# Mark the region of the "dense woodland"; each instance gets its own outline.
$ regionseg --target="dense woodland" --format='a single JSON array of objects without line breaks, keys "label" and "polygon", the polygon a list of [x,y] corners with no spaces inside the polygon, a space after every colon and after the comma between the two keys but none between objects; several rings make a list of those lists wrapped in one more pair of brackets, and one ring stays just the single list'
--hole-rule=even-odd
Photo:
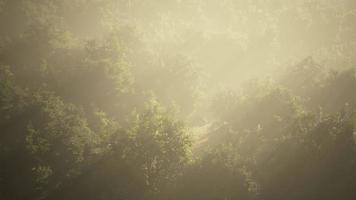
[{"label": "dense woodland", "polygon": [[272,200],[356,200],[356,3],[352,0],[304,0],[296,1],[270,0],[205,0],[0,0],[0,200]]}]

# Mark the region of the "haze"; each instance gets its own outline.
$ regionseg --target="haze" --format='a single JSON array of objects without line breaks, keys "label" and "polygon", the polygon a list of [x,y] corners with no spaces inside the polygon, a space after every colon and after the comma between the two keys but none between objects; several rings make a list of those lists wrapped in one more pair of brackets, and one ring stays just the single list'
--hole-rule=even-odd
[{"label": "haze", "polygon": [[0,0],[0,199],[9,200],[270,200],[352,200],[356,199],[356,74],[356,1],[352,0],[81,0]]}]

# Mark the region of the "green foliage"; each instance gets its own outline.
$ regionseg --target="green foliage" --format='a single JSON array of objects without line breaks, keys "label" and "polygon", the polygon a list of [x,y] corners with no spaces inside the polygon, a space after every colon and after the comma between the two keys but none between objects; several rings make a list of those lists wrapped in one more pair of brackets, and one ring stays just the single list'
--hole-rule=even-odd
[{"label": "green foliage", "polygon": [[175,186],[175,190],[168,199],[209,199],[252,199],[252,193],[249,192],[248,174],[242,165],[241,160],[233,150],[228,147],[221,146],[205,154],[202,157],[186,167],[181,177],[179,177]]},{"label": "green foliage", "polygon": [[[356,143],[354,134],[355,128],[355,109],[352,103],[353,95],[350,91],[355,76],[353,70],[344,71],[330,74],[319,71],[312,73],[308,72],[310,66],[305,66],[305,61],[300,65],[296,66],[296,70],[284,75],[282,83],[284,87],[279,87],[274,84],[265,84],[253,83],[246,86],[241,95],[230,93],[226,95],[219,95],[215,105],[224,106],[223,110],[220,106],[216,110],[224,113],[216,113],[220,118],[212,127],[208,140],[204,145],[210,145],[217,149],[222,144],[230,146],[235,150],[230,154],[239,156],[242,163],[249,169],[252,182],[257,184],[256,199],[333,199],[337,198],[352,199],[356,196],[352,189],[355,182],[355,151]],[[292,96],[293,92],[299,96]],[[308,79],[305,74],[311,75]],[[323,77],[318,80],[318,76]]]},{"label": "green foliage", "polygon": [[182,169],[189,158],[189,148],[191,143],[184,124],[174,119],[172,114],[165,110],[155,102],[150,102],[147,106],[145,110],[141,112],[134,112],[131,122],[126,129],[119,129],[111,139],[111,147],[109,151],[97,161],[82,170],[82,173],[69,182],[70,187],[65,185],[59,190],[51,195],[54,199],[75,199],[79,198],[92,199],[115,199],[119,198],[130,199],[155,199],[162,192],[162,188],[174,181],[179,173]]},{"label": "green foliage", "polygon": [[262,192],[262,198],[273,199],[301,199],[313,197],[323,199],[333,199],[341,197],[344,199],[352,199],[353,192],[350,185],[354,184],[354,177],[355,143],[353,136],[354,126],[349,114],[341,113],[333,116],[329,116],[315,117],[312,121],[312,126],[309,121],[299,124],[298,135],[279,141],[275,144],[277,148],[273,156],[268,159],[264,160],[258,168],[257,178],[261,184]]},{"label": "green foliage", "polygon": [[189,156],[189,150],[191,143],[184,124],[174,119],[172,113],[168,113],[155,102],[151,102],[143,113],[134,114],[134,119],[131,126],[128,130],[128,134],[132,142],[130,149],[126,157],[133,166],[137,166],[145,179],[145,183],[152,192],[159,192],[161,186],[175,179],[176,175],[184,166]]}]

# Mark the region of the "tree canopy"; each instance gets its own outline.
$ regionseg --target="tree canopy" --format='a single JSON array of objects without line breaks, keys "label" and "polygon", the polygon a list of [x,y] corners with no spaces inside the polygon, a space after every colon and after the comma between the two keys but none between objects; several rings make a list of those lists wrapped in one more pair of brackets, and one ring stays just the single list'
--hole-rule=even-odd
[{"label": "tree canopy", "polygon": [[355,3],[351,0],[334,1],[308,0],[289,2],[278,0],[259,1],[221,0],[159,0],[153,1],[131,0],[0,0],[0,199],[9,200],[118,200],[301,200],[335,200],[356,200],[356,110],[355,25]]}]

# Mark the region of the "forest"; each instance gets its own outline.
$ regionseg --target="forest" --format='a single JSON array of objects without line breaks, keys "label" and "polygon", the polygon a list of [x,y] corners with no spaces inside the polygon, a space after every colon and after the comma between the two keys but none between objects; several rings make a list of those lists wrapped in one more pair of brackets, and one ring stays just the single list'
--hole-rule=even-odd
[{"label": "forest", "polygon": [[351,0],[81,0],[0,0],[0,200],[356,200],[356,1]]}]

